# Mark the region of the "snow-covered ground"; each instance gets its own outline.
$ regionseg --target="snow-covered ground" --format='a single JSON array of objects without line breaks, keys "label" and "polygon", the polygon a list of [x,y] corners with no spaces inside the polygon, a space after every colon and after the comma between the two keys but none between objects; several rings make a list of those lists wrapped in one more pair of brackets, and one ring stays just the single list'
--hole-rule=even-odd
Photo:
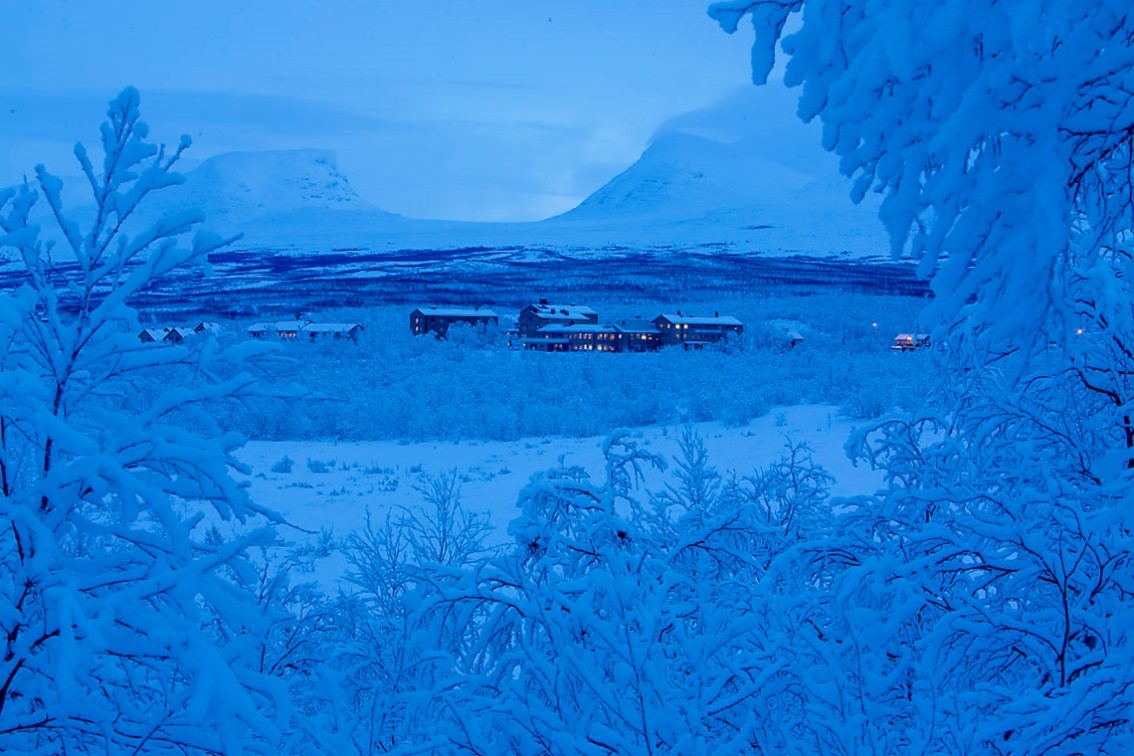
[{"label": "snow-covered ground", "polygon": [[[338,538],[364,526],[367,510],[377,521],[396,508],[420,505],[422,498],[414,487],[427,477],[456,471],[461,484],[461,501],[469,511],[488,513],[497,543],[507,539],[507,524],[517,515],[516,497],[533,474],[563,464],[582,466],[596,478],[602,475],[601,438],[534,438],[508,442],[491,441],[400,443],[391,441],[354,443],[281,441],[253,441],[243,449],[239,457],[251,467],[250,486],[254,501],[283,514],[291,524],[314,532],[329,527]],[[868,493],[880,486],[881,475],[865,467],[853,465],[844,452],[844,444],[856,424],[840,415],[836,407],[808,405],[778,408],[742,427],[715,422],[692,425],[704,440],[711,464],[720,472],[744,475],[778,460],[786,450],[786,442],[805,443],[813,452],[815,460],[833,476],[832,494],[837,497]],[[634,429],[644,449],[672,461],[684,426],[672,425]],[[346,567],[340,556],[329,558],[316,575],[324,583],[333,583]],[[671,471],[650,475],[645,488],[655,490],[673,480]],[[280,463],[285,457],[293,462],[290,472],[280,472]]]}]

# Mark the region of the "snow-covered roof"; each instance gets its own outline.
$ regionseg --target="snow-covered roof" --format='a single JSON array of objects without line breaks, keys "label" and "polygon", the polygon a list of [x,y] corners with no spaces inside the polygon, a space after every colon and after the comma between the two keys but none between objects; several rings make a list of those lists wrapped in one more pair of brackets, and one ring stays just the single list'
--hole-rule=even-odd
[{"label": "snow-covered roof", "polygon": [[584,306],[571,304],[545,304],[544,303],[531,305],[535,313],[545,318],[564,319],[585,319],[593,316],[597,316],[597,311],[588,306]]},{"label": "snow-covered roof", "polygon": [[566,338],[523,338],[520,343],[527,344],[541,345],[552,344],[568,344],[569,340]]},{"label": "snow-covered roof", "polygon": [[270,331],[278,331],[280,332],[301,330],[307,323],[306,321],[291,320],[293,321],[267,322],[256,323],[245,329],[250,333]]},{"label": "snow-covered roof", "polygon": [[464,317],[487,318],[498,318],[497,312],[488,309],[439,306],[423,306],[415,309],[420,311],[425,315],[443,317]]},{"label": "snow-covered roof", "polygon": [[587,324],[581,324],[567,325],[555,324],[543,326],[536,330],[538,334],[554,334],[587,333],[616,333],[617,329],[611,325],[602,325],[589,323]]},{"label": "snow-covered roof", "polygon": [[320,333],[348,333],[356,328],[360,329],[364,327],[358,323],[310,323],[303,328],[304,331]]},{"label": "snow-covered roof", "polygon": [[916,334],[902,333],[895,336],[895,340],[901,340],[905,341],[912,340],[925,340],[929,339],[929,334]]},{"label": "snow-covered roof", "polygon": [[157,328],[146,328],[139,334],[139,338],[147,336],[154,341],[161,341],[165,336],[165,331]]},{"label": "snow-covered roof", "polygon": [[663,318],[672,323],[678,324],[697,325],[720,325],[743,326],[742,322],[736,318],[731,316],[700,316],[673,314],[663,314],[658,317]]},{"label": "snow-covered roof", "polygon": [[645,333],[654,334],[658,333],[657,326],[651,321],[640,319],[622,321],[614,326],[616,329],[625,333]]},{"label": "snow-covered roof", "polygon": [[183,339],[197,334],[193,329],[185,327],[171,327],[165,329],[165,336],[167,339],[169,335],[174,334],[178,335]]}]

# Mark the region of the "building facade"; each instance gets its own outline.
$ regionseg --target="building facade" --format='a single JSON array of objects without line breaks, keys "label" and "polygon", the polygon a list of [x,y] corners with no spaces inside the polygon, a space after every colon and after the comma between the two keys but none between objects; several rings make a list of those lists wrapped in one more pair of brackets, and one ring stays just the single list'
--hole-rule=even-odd
[{"label": "building facade", "polygon": [[743,324],[736,317],[715,315],[709,316],[684,315],[677,313],[660,315],[652,320],[659,333],[662,346],[679,345],[694,347],[738,340],[743,332]]},{"label": "building facade", "polygon": [[535,338],[538,330],[548,326],[567,326],[593,324],[598,324],[598,312],[589,307],[571,304],[549,304],[547,300],[541,300],[538,304],[529,305],[521,311],[517,320],[517,332],[521,339]]},{"label": "building facade", "polygon": [[410,325],[413,335],[422,335],[426,333],[433,333],[441,338],[445,337],[452,323],[462,323],[482,327],[496,326],[499,322],[498,314],[489,309],[439,306],[425,306],[414,309],[410,314]]},{"label": "building facade", "polygon": [[619,334],[616,326],[587,323],[574,325],[549,325],[538,329],[534,336],[523,340],[524,347],[541,351],[602,352],[618,352]]}]

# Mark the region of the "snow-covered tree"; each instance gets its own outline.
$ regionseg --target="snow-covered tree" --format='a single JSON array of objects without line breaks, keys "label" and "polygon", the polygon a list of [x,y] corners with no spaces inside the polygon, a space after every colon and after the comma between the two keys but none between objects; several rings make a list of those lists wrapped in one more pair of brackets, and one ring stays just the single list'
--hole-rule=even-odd
[{"label": "snow-covered tree", "polygon": [[[777,43],[788,56],[784,81],[802,87],[799,116],[823,121],[824,147],[839,154],[843,172],[855,178],[856,197],[872,190],[885,194],[882,213],[896,249],[908,249],[934,277],[939,313],[961,314],[999,339],[1021,344],[1025,332],[1038,344],[1076,332],[1087,304],[1064,296],[1078,278],[1109,274],[1094,283],[1125,288],[1120,269],[1129,262],[1130,194],[1128,172],[1134,124],[1134,61],[1130,47],[1134,26],[1127,3],[1117,0],[1082,3],[1071,0],[1038,0],[1008,5],[987,0],[950,0],[928,6],[916,0],[883,3],[824,0],[729,0],[712,5],[710,13],[730,32],[747,15],[754,25],[753,75],[763,83],[772,71]],[[1121,303],[1096,300],[1093,308]]]},{"label": "snow-covered tree", "polygon": [[[197,230],[203,217],[194,209],[172,213],[148,225],[138,217],[152,195],[182,181],[174,169],[189,141],[186,136],[172,153],[148,141],[136,90],[128,89],[111,102],[101,133],[102,158],[94,159],[78,144],[74,153],[90,191],[90,221],[80,224],[63,205],[61,181],[38,165],[34,183],[0,192],[0,243],[26,275],[18,290],[0,296],[0,628],[6,645],[0,660],[0,750],[9,753],[214,753],[269,752],[288,720],[284,683],[260,667],[260,643],[272,622],[249,587],[258,583],[244,550],[273,539],[270,520],[230,475],[240,438],[224,433],[202,403],[214,409],[253,391],[253,379],[239,367],[247,349],[222,347],[211,337],[191,348],[140,343],[131,299],[159,276],[182,264],[201,263],[225,241]],[[32,220],[35,203],[45,202],[52,229],[50,237]],[[240,538],[224,539],[209,524],[247,523]]]},{"label": "snow-covered tree", "polygon": [[872,189],[885,195],[881,211],[896,250],[911,253],[934,283],[939,380],[925,411],[889,421],[857,438],[852,450],[888,471],[888,488],[851,508],[830,540],[805,547],[813,630],[798,663],[821,670],[838,684],[812,688],[812,708],[835,727],[801,729],[819,750],[1007,753],[1128,752],[1133,747],[1130,632],[1134,431],[1131,426],[1134,319],[1132,264],[1131,140],[1134,135],[1134,20],[1124,2],[946,0],[939,3],[821,0],[728,1],[715,4],[710,12],[730,31],[747,15],[757,30],[752,69],[758,83],[769,77],[777,43],[788,56],[784,82],[801,86],[800,115],[824,124],[824,146],[840,155],[857,197]]},{"label": "snow-covered tree", "polygon": [[[769,602],[763,579],[774,556],[767,548],[786,550],[782,529],[765,525],[764,515],[751,500],[729,494],[710,465],[701,442],[692,432],[683,436],[675,485],[648,506],[637,500],[636,485],[660,460],[642,451],[633,438],[617,431],[604,443],[605,472],[597,481],[578,467],[562,467],[534,476],[520,497],[521,514],[509,528],[516,541],[508,551],[464,565],[420,570],[411,620],[418,658],[431,668],[415,682],[426,685],[411,697],[417,748],[452,752],[590,754],[637,753],[733,753],[758,748],[781,752],[793,746],[793,727],[806,717],[788,647],[795,614]],[[797,480],[807,476],[798,459],[787,459]]]}]

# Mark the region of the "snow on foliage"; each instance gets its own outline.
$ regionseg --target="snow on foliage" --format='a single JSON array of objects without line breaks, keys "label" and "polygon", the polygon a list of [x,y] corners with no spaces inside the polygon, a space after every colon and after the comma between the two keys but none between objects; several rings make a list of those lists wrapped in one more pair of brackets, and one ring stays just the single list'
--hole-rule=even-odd
[{"label": "snow on foliage", "polygon": [[[812,640],[799,647],[798,667],[818,669],[832,682],[810,688],[809,704],[827,725],[799,729],[811,750],[855,752],[1128,753],[1133,747],[1130,613],[1131,507],[1134,497],[1134,428],[1131,424],[1134,302],[1131,297],[1131,137],[1134,132],[1134,25],[1125,2],[1050,0],[1008,5],[980,0],[938,2],[725,1],[709,11],[730,32],[747,15],[757,31],[752,70],[758,82],[770,74],[777,42],[788,56],[786,83],[802,86],[799,115],[824,122],[824,146],[838,154],[859,198],[870,189],[886,195],[881,210],[896,250],[908,249],[934,279],[938,380],[926,409],[862,431],[850,450],[887,471],[889,487],[850,508],[804,570]],[[798,13],[797,32],[784,33]]]},{"label": "snow on foliage", "polygon": [[[80,144],[74,150],[97,210],[89,228],[70,221],[61,201],[61,182],[40,165],[34,183],[0,195],[0,247],[14,252],[27,274],[22,286],[0,298],[0,580],[0,624],[6,644],[0,663],[0,750],[9,753],[266,753],[287,727],[289,710],[284,682],[265,672],[257,638],[266,635],[273,617],[243,585],[256,583],[256,573],[244,551],[274,538],[270,522],[229,474],[240,438],[223,432],[200,404],[238,400],[254,391],[252,378],[241,367],[242,349],[225,349],[210,338],[195,350],[140,344],[130,297],[177,265],[201,261],[225,241],[193,231],[202,220],[194,210],[178,210],[129,235],[123,230],[152,195],[182,181],[174,169],[189,143],[186,137],[172,153],[148,141],[136,91],[128,88],[112,101],[101,129],[102,160],[93,159]],[[46,202],[62,236],[62,250],[39,240],[39,228],[27,220],[36,201]],[[206,521],[247,523],[242,537],[225,541]]]},{"label": "snow on foliage", "polygon": [[[1068,336],[1103,303],[1099,296],[1118,287],[1127,303],[1131,211],[1129,178],[1134,70],[1130,41],[1134,28],[1125,1],[1038,0],[1021,6],[974,0],[956,0],[931,6],[911,0],[894,3],[730,0],[712,5],[711,14],[730,32],[748,14],[756,31],[753,74],[758,83],[769,77],[777,42],[788,56],[785,83],[803,87],[798,110],[805,121],[817,117],[824,123],[824,147],[839,154],[843,172],[855,178],[855,197],[872,190],[886,195],[881,211],[896,249],[908,248],[934,276],[939,314],[958,312],[1002,341],[1018,342]],[[1065,296],[1069,287],[1083,284],[1090,278],[1097,289],[1089,303]],[[793,14],[801,16],[798,31],[783,33]]]}]

